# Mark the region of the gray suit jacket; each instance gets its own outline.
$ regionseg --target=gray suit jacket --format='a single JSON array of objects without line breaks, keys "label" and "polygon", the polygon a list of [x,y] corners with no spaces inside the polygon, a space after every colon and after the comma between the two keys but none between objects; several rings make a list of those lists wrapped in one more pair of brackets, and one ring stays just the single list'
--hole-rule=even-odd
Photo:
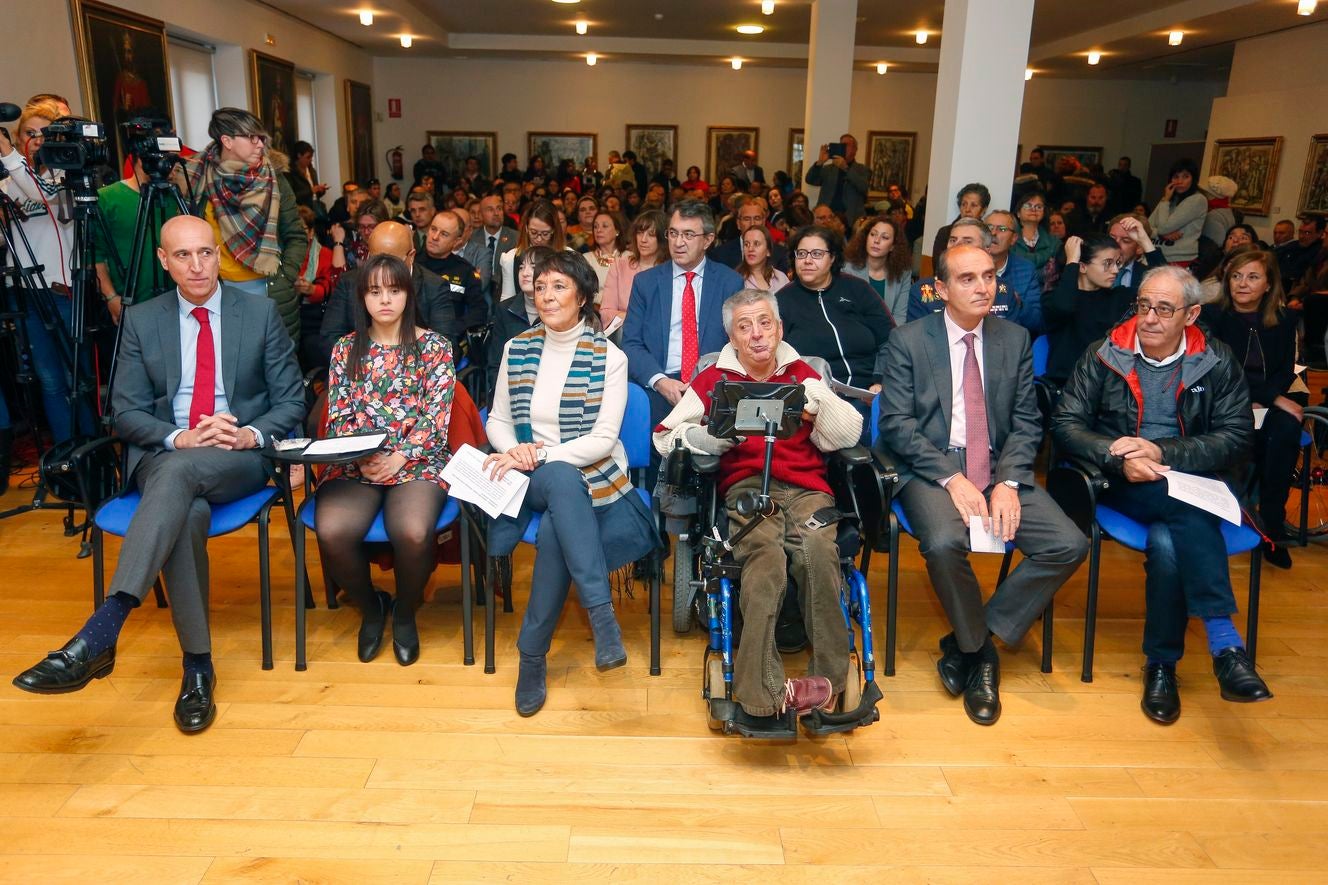
[{"label": "gray suit jacket", "polygon": [[821,164],[813,163],[809,166],[805,175],[806,182],[820,187],[817,205],[830,205],[838,185],[841,174],[845,177],[843,200],[847,219],[850,224],[863,215],[869,187],[869,170],[864,164],[854,161],[843,173],[836,165],[829,163]]},{"label": "gray suit jacket", "polygon": [[[916,476],[933,483],[955,473],[958,461],[947,453],[951,428],[952,380],[943,313],[935,313],[897,327],[890,336],[885,355],[880,398],[879,446],[896,462],[901,484]],[[993,454],[992,482],[1015,481],[1023,485],[1034,485],[1033,463],[1042,433],[1033,380],[1031,345],[1028,330],[1008,321],[988,316],[983,322],[983,373],[989,433]]]},{"label": "gray suit jacket", "polygon": [[498,232],[495,253],[491,268],[489,264],[487,247],[488,233],[483,227],[473,230],[460,255],[481,272],[481,289],[492,305],[496,292],[501,292],[501,271],[498,258],[507,250],[516,248],[518,236],[516,231],[503,225]]},{"label": "gray suit jacket", "polygon": [[[242,426],[256,426],[267,442],[284,436],[303,421],[305,408],[301,377],[292,341],[272,301],[265,296],[253,296],[222,284],[220,369],[230,411]],[[127,480],[145,453],[165,449],[165,439],[176,429],[172,403],[182,378],[178,299],[173,291],[130,307],[125,313],[112,399],[116,430],[127,445]]]}]

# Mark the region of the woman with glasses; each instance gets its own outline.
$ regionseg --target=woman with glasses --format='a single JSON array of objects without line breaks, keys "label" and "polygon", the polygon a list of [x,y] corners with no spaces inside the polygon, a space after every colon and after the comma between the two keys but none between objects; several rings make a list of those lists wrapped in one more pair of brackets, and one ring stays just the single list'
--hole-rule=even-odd
[{"label": "woman with glasses", "polygon": [[903,232],[903,226],[890,216],[879,215],[862,224],[845,251],[845,271],[849,274],[865,280],[881,300],[891,317],[907,317],[909,290],[912,283],[912,256]]},{"label": "woman with glasses", "polygon": [[1159,233],[1159,246],[1168,263],[1188,268],[1199,254],[1199,239],[1208,210],[1208,200],[1198,188],[1198,168],[1192,159],[1183,158],[1176,161],[1169,170],[1169,181],[1158,203],[1149,218],[1150,225]]},{"label": "woman with glasses", "polygon": [[[990,190],[984,185],[976,182],[967,184],[956,194],[956,202],[958,213],[955,219],[964,218],[982,219],[990,204],[991,199]],[[933,257],[941,254],[948,246],[950,235],[950,225],[946,225],[939,229],[933,243]]]},{"label": "woman with glasses", "polygon": [[1047,223],[1047,207],[1046,198],[1039,192],[1031,192],[1024,195],[1017,203],[1017,214],[1019,234],[1010,252],[1029,261],[1041,272],[1049,260],[1055,256],[1061,245],[1061,240],[1051,232]]},{"label": "woman with glasses", "polygon": [[[789,252],[793,262],[794,280],[776,294],[780,317],[784,326],[784,339],[803,356],[816,356],[827,360],[834,381],[879,393],[881,380],[877,357],[883,352],[894,323],[881,300],[867,283],[857,277],[842,273],[844,262],[844,242],[841,234],[822,226],[812,225],[796,230],[789,240]],[[854,404],[866,415],[867,405],[855,399]],[[864,426],[864,435],[871,430]]]},{"label": "woman with glasses", "polygon": [[1308,388],[1297,370],[1297,334],[1301,313],[1285,306],[1278,262],[1272,253],[1250,247],[1228,260],[1218,303],[1204,307],[1199,321],[1231,349],[1243,368],[1254,410],[1267,410],[1255,433],[1251,480],[1257,481],[1259,513],[1267,540],[1263,546],[1264,560],[1279,568],[1291,568],[1292,562],[1286,547],[1286,504],[1298,455],[1304,406],[1308,403]]},{"label": "woman with glasses", "polygon": [[298,214],[296,198],[285,175],[290,164],[286,155],[268,148],[268,136],[261,121],[246,110],[227,107],[216,110],[207,129],[212,140],[205,150],[184,162],[190,200],[213,229],[219,246],[221,282],[273,299],[292,337],[298,341],[300,298],[294,287],[308,250],[308,242]]},{"label": "woman with glasses", "polygon": [[1114,288],[1121,264],[1121,249],[1110,235],[1093,232],[1082,237],[1072,236],[1065,243],[1066,264],[1055,287],[1043,301],[1042,310],[1044,327],[1049,339],[1049,353],[1046,377],[1059,385],[1067,380],[1080,356],[1094,342],[1104,337],[1110,329],[1129,316],[1134,296],[1132,288]]},{"label": "woman with glasses", "polygon": [[647,210],[638,215],[628,228],[625,248],[606,273],[599,313],[604,328],[608,328],[616,320],[625,321],[634,279],[638,272],[658,265],[668,259],[666,240],[667,218],[661,210]]},{"label": "woman with glasses", "polygon": [[532,247],[543,246],[562,252],[566,247],[562,219],[555,207],[548,200],[535,200],[529,204],[519,220],[517,247],[504,251],[499,260],[502,284],[500,301],[508,299],[517,294],[514,271],[516,258]]}]

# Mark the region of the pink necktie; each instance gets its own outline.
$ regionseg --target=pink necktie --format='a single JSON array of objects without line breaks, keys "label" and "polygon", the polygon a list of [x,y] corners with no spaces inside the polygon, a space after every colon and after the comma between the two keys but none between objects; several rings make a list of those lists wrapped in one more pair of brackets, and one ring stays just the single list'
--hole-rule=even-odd
[{"label": "pink necktie", "polygon": [[684,383],[690,382],[699,358],[699,349],[695,294],[693,284],[695,272],[688,271],[684,273],[685,279],[681,308],[682,318],[682,332],[680,377]]},{"label": "pink necktie", "polygon": [[982,381],[975,351],[975,334],[970,332],[962,337],[967,348],[963,370],[963,390],[966,425],[966,476],[979,490],[985,490],[990,483],[989,434]]}]

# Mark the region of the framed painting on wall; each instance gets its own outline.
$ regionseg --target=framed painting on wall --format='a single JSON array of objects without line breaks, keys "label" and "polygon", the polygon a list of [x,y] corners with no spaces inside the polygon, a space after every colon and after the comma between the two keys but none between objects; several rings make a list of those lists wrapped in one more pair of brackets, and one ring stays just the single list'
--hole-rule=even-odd
[{"label": "framed painting on wall", "polygon": [[801,187],[805,150],[805,133],[803,128],[790,128],[788,142],[788,153],[787,170],[796,187]]},{"label": "framed painting on wall", "polygon": [[565,159],[572,159],[579,170],[588,156],[597,156],[597,133],[552,133],[528,132],[528,144],[527,161],[535,156],[543,157],[547,175],[553,175],[561,161]]},{"label": "framed painting on wall", "polygon": [[86,115],[105,127],[111,166],[120,171],[124,155],[124,136],[122,124],[150,110],[154,117],[172,119],[172,104],[164,22],[89,0],[70,0]]},{"label": "framed painting on wall", "polygon": [[359,182],[366,182],[375,176],[375,160],[373,140],[372,99],[370,85],[347,79],[345,83],[345,91],[348,156],[352,178]]},{"label": "framed painting on wall", "polygon": [[1312,135],[1302,186],[1297,215],[1328,216],[1328,133]]},{"label": "framed painting on wall", "polygon": [[740,162],[741,154],[747,150],[758,151],[759,127],[721,127],[713,126],[707,128],[706,178],[712,188],[718,190],[718,180]]},{"label": "framed painting on wall", "polygon": [[[678,126],[674,125],[636,124],[626,124],[626,148],[635,152],[638,160],[645,168],[649,178],[653,178],[660,170],[662,161],[668,159],[674,162],[675,178],[677,171],[676,151]],[[584,156],[577,161],[579,168]]]},{"label": "framed painting on wall", "polygon": [[869,171],[869,201],[883,199],[890,184],[897,184],[911,193],[914,156],[917,137],[917,132],[869,131],[867,137],[867,164]]},{"label": "framed painting on wall", "polygon": [[1230,206],[1250,215],[1267,216],[1271,207],[1279,157],[1283,138],[1269,137],[1216,140],[1209,175],[1223,175],[1237,183],[1237,193],[1230,199]]},{"label": "framed painting on wall", "polygon": [[1055,171],[1058,160],[1064,156],[1072,157],[1085,167],[1101,163],[1104,152],[1102,146],[1056,146],[1040,145],[1035,149],[1043,151],[1045,165]]},{"label": "framed painting on wall", "polygon": [[270,137],[269,146],[289,156],[297,139],[297,121],[295,101],[295,68],[293,63],[251,49],[251,95],[253,112],[262,122]]},{"label": "framed painting on wall", "polygon": [[435,147],[438,161],[443,166],[445,182],[459,179],[464,172],[467,158],[473,156],[478,160],[481,179],[491,183],[497,172],[496,132],[462,131],[427,131],[426,140]]}]

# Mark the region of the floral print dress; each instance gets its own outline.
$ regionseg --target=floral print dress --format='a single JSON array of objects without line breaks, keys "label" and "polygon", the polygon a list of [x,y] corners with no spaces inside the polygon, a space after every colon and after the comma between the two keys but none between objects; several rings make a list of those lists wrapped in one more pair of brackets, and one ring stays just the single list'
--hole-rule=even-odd
[{"label": "floral print dress", "polygon": [[[336,436],[383,431],[389,435],[382,451],[402,454],[407,461],[397,475],[383,484],[393,485],[413,480],[427,480],[446,486],[440,475],[448,460],[447,435],[455,382],[454,366],[450,342],[430,330],[418,337],[418,355],[403,358],[400,345],[385,346],[371,341],[358,382],[351,379],[348,365],[355,333],[344,336],[335,345],[331,358],[328,393],[327,436]],[[337,478],[361,479],[357,463],[331,465],[322,481]]]}]

